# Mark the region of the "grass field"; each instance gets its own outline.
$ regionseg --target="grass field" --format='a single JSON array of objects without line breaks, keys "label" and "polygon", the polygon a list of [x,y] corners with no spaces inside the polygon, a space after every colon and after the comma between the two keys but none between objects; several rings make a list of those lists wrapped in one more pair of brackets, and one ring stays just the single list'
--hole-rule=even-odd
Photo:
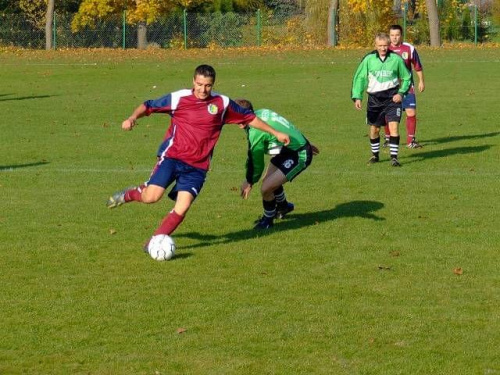
[{"label": "grass field", "polygon": [[[418,134],[423,150],[401,149],[399,169],[390,167],[387,152],[377,166],[366,166],[370,153],[363,113],[356,111],[350,99],[351,75],[366,50],[145,52],[97,51],[36,52],[0,50],[1,159],[0,164],[0,374],[500,374],[500,248],[498,72],[500,68],[500,49],[419,50],[426,73],[427,90],[418,96]],[[167,199],[156,205],[131,204],[109,211],[104,204],[110,193],[147,179],[169,118],[158,115],[141,120],[133,132],[120,131],[120,123],[143,101],[190,85],[193,68],[200,63],[211,63],[218,72],[216,91],[253,100],[255,107],[270,107],[293,121],[322,150],[309,169],[285,189],[297,210],[267,233],[254,233],[252,224],[262,211],[257,188],[246,202],[235,191],[243,179],[246,148],[244,133],[234,125],[225,127],[204,190],[175,236],[177,255],[171,262],[155,262],[142,252],[142,246],[172,205]]]}]

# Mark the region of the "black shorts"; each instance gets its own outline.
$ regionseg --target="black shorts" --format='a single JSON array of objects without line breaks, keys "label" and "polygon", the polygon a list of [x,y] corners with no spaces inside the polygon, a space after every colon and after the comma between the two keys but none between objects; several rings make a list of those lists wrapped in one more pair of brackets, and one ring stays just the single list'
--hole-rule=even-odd
[{"label": "black shorts", "polygon": [[367,111],[367,125],[373,125],[379,127],[384,126],[390,122],[395,122],[399,123],[401,119],[402,109],[402,103],[393,103],[392,97],[386,98],[383,102],[379,99],[369,96],[368,100]]},{"label": "black shorts", "polygon": [[281,152],[275,156],[271,159],[271,163],[279,169],[286,177],[288,181],[291,181],[303,171],[311,164],[312,160],[312,148],[308,142],[305,146],[298,150],[291,150],[286,147],[282,147]]}]

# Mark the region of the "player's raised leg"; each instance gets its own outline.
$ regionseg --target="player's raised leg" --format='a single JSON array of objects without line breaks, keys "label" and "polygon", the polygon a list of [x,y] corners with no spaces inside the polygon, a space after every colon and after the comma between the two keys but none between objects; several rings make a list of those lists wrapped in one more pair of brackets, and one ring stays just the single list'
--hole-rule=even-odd
[{"label": "player's raised leg", "polygon": [[106,205],[110,209],[118,207],[124,204],[133,200],[140,201],[142,192],[142,189],[146,186],[142,185],[138,186],[129,187],[123,190],[113,193],[109,198]]}]

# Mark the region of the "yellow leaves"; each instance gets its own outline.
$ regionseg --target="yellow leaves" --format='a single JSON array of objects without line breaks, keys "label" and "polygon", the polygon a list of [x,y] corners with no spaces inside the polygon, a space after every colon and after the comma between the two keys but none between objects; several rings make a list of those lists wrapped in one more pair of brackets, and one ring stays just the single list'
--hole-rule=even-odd
[{"label": "yellow leaves", "polygon": [[193,1],[191,0],[179,0],[179,3],[182,7],[187,9],[188,8],[192,5]]},{"label": "yellow leaves", "polygon": [[47,8],[47,0],[19,0],[19,7],[23,12],[24,16],[36,27],[42,29],[45,27],[45,16]]},{"label": "yellow leaves", "polygon": [[392,0],[348,0],[348,5],[351,10],[355,13],[366,13],[375,9],[383,9],[383,8],[387,9],[389,14],[392,10],[393,2]]},{"label": "yellow leaves", "polygon": [[394,4],[393,0],[348,0],[346,6],[346,11],[340,12],[339,17],[341,43],[344,45],[348,44],[351,45],[366,46],[373,45],[373,38],[376,33],[383,30],[387,30],[393,21],[393,8]]},{"label": "yellow leaves", "polygon": [[94,27],[96,22],[99,18],[103,18],[111,14],[123,11],[123,4],[118,8],[116,7],[118,4],[111,0],[84,0],[80,5],[78,12],[73,19],[71,26],[73,32],[75,32],[86,26],[90,27]]},{"label": "yellow leaves", "polygon": [[131,9],[127,11],[127,21],[130,23],[145,22],[149,24],[153,22],[157,19],[160,14],[160,4],[155,0],[139,0],[135,2],[136,6],[135,9]]},{"label": "yellow leaves", "polygon": [[[149,24],[157,20],[160,16],[165,14],[172,10],[177,5],[175,0],[166,1],[162,0],[137,0],[133,1],[109,0],[83,0],[80,5],[79,9],[72,22],[72,31],[75,32],[87,26],[94,27],[97,20],[112,15],[121,15],[126,10],[126,21],[130,24],[136,24],[141,21]],[[187,4],[191,4],[191,0],[187,0]]]}]

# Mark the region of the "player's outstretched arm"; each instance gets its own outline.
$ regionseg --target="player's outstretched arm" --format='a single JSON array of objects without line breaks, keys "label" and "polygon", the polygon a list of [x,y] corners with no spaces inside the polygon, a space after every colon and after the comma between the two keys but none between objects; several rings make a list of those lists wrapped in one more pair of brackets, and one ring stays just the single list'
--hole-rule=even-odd
[{"label": "player's outstretched arm", "polygon": [[249,124],[251,126],[255,128],[266,132],[271,134],[275,137],[276,137],[278,141],[282,143],[286,146],[290,143],[290,139],[288,135],[284,133],[277,131],[259,118],[255,117]]},{"label": "player's outstretched arm", "polygon": [[127,131],[132,129],[136,124],[136,120],[140,118],[145,116],[146,112],[146,106],[143,104],[139,105],[134,111],[131,116],[122,122],[122,129]]}]

